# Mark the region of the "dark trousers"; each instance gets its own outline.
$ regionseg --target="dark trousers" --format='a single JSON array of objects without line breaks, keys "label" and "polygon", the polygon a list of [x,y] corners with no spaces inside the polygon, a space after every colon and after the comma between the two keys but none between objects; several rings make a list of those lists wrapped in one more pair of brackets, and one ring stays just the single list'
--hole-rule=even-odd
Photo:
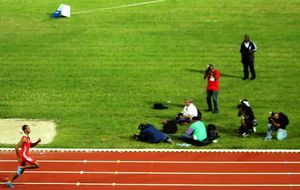
[{"label": "dark trousers", "polygon": [[246,61],[243,61],[243,67],[244,75],[244,79],[248,79],[249,77],[249,69],[250,71],[252,80],[253,79],[257,78],[256,77],[256,75],[254,67],[254,60],[250,60]]},{"label": "dark trousers", "polygon": [[208,90],[207,91],[207,101],[208,109],[211,110],[212,110],[212,107],[211,98],[213,98],[214,110],[216,112],[220,111],[218,109],[218,99],[217,101],[218,97],[218,91]]},{"label": "dark trousers", "polygon": [[183,115],[182,113],[179,113],[176,118],[176,120],[175,120],[177,124],[188,123],[190,123],[190,118],[184,118],[180,116],[184,116]]}]

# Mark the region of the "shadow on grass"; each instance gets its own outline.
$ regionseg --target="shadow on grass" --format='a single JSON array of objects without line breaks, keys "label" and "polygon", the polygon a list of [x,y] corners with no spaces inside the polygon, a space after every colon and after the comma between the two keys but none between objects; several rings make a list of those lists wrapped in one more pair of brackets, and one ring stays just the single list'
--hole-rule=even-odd
[{"label": "shadow on grass", "polygon": [[266,135],[266,133],[264,132],[256,132],[255,135],[257,137],[261,137],[263,139]]},{"label": "shadow on grass", "polygon": [[217,131],[220,133],[234,135],[234,134],[238,134],[238,129],[233,129],[229,127],[223,126],[217,126]]},{"label": "shadow on grass", "polygon": [[[222,73],[220,73],[221,77],[234,78],[242,79],[243,77],[238,76],[224,73],[220,72]],[[200,70],[192,69],[188,69],[188,71],[193,72],[202,73],[204,76],[205,70]]]},{"label": "shadow on grass", "polygon": [[163,102],[156,101],[158,102],[151,102],[149,101],[145,103],[149,104],[151,109],[153,109],[154,104],[159,104],[157,103],[164,104],[162,105],[169,107],[167,109],[171,108],[172,107],[176,107],[183,108],[184,105],[183,104],[167,102],[161,101]]}]

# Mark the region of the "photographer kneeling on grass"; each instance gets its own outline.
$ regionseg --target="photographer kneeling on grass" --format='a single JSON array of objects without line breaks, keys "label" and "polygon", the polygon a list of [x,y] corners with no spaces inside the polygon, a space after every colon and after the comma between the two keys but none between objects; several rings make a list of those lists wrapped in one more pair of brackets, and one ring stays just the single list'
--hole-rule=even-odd
[{"label": "photographer kneeling on grass", "polygon": [[277,140],[282,140],[286,138],[287,137],[287,133],[285,129],[286,127],[289,123],[288,116],[281,112],[271,112],[271,116],[269,117],[268,118],[269,124],[268,122],[266,136],[264,139],[266,141],[271,140],[272,138],[272,133],[273,131],[277,131]]},{"label": "photographer kneeling on grass", "polygon": [[238,116],[239,116],[241,120],[241,124],[239,129],[239,133],[243,136],[241,137],[245,137],[249,136],[250,131],[251,132],[255,133],[256,131],[257,122],[255,118],[254,114],[248,100],[244,99],[245,100],[241,100],[237,107],[238,109]]}]

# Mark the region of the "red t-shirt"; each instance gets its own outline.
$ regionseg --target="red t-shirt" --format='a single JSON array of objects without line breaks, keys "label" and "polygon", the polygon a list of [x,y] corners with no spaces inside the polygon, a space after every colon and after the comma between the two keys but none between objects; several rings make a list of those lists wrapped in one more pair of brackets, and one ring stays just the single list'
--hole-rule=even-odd
[{"label": "red t-shirt", "polygon": [[220,74],[218,70],[217,69],[213,69],[215,70],[213,71],[215,76],[215,79],[213,76],[209,75],[207,78],[207,90],[209,90],[218,91],[219,89],[219,84]]}]

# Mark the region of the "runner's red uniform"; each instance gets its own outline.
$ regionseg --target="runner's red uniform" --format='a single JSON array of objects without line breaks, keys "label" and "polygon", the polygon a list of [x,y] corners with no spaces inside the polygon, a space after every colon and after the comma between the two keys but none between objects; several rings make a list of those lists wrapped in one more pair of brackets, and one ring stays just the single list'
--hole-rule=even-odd
[{"label": "runner's red uniform", "polygon": [[31,141],[29,137],[27,136],[23,136],[22,139],[24,139],[24,142],[21,148],[21,151],[19,153],[19,158],[21,159],[19,163],[20,166],[24,166],[26,162],[27,163],[32,164],[36,164],[36,159],[30,156],[29,151],[29,150],[31,147]]}]

